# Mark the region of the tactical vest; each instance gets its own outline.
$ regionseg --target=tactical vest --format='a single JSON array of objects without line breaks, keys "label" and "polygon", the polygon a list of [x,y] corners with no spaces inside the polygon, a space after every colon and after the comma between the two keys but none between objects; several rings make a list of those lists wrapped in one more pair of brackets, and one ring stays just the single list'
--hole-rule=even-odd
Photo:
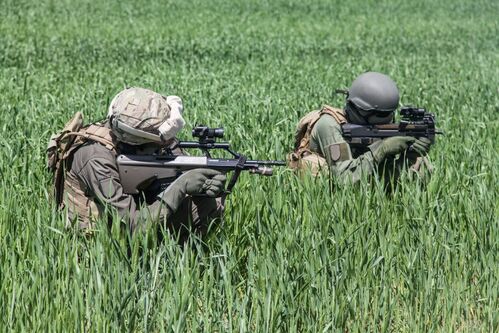
[{"label": "tactical vest", "polygon": [[62,131],[52,136],[47,147],[48,169],[54,173],[54,184],[53,193],[58,209],[62,210],[66,208],[68,214],[67,219],[68,227],[73,221],[77,221],[80,228],[88,230],[92,228],[92,223],[99,215],[99,211],[96,204],[93,199],[85,195],[84,187],[77,178],[72,175],[68,170],[70,166],[67,162],[77,149],[89,141],[94,141],[100,144],[116,154],[116,143],[110,129],[98,123],[83,126],[83,115],[78,111],[65,126]]},{"label": "tactical vest", "polygon": [[310,112],[300,119],[295,133],[294,152],[288,154],[287,158],[289,167],[295,170],[300,170],[309,169],[314,176],[319,174],[323,170],[327,170],[327,163],[324,157],[310,150],[310,142],[312,130],[319,119],[325,114],[332,116],[340,125],[347,122],[346,117],[343,110],[324,105],[322,109]]}]

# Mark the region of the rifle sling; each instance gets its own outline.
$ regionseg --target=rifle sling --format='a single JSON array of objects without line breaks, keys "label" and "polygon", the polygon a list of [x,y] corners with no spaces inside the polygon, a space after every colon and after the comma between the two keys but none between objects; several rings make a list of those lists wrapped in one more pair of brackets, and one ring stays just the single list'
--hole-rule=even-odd
[{"label": "rifle sling", "polygon": [[230,180],[226,190],[223,194],[222,196],[222,200],[225,201],[226,196],[231,193],[232,190],[234,186],[237,181],[240,174],[243,169],[244,171],[244,166],[246,162],[247,158],[243,155],[241,155],[240,157],[239,155],[238,163],[237,163],[233,174]]}]

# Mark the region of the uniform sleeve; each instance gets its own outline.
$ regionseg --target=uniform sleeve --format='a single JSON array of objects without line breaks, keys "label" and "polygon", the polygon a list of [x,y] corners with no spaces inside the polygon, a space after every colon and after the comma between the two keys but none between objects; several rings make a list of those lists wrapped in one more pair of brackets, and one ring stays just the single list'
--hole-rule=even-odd
[{"label": "uniform sleeve", "polygon": [[[76,164],[76,170],[72,170],[76,175],[84,184],[90,196],[94,197],[98,203],[104,208],[109,206],[113,208],[121,219],[129,222],[133,230],[138,222],[143,219],[159,217],[167,208],[158,201],[141,209],[137,205],[133,196],[125,193],[120,181],[118,169],[113,155],[104,154],[90,150],[80,149],[74,154],[74,161],[81,162]],[[94,156],[89,156],[92,152]]]},{"label": "uniform sleeve", "polygon": [[332,174],[342,183],[355,183],[359,181],[363,174],[368,175],[374,174],[376,165],[371,150],[353,159],[352,154],[349,146],[343,138],[341,128],[334,118],[328,115],[323,115],[316,124],[313,129],[311,135],[311,148],[324,156],[330,168]]}]

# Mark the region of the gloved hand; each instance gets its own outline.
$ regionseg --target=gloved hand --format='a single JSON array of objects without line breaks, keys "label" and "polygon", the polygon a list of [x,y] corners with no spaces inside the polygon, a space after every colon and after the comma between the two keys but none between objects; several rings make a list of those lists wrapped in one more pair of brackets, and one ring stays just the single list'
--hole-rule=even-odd
[{"label": "gloved hand", "polygon": [[399,153],[403,152],[408,149],[409,146],[417,140],[414,137],[396,136],[395,137],[391,137],[375,143],[369,146],[370,150],[372,151],[375,161],[378,163],[382,162],[387,156],[395,155]]},{"label": "gloved hand", "polygon": [[432,141],[427,138],[423,137],[422,138],[416,139],[414,143],[411,145],[410,150],[412,150],[416,152],[421,156],[423,156],[427,155],[429,151],[431,146],[431,142]]},{"label": "gloved hand", "polygon": [[226,176],[220,172],[212,169],[194,169],[186,172],[174,181],[166,190],[159,194],[159,199],[163,201],[168,206],[172,212],[175,212],[180,206],[186,195],[195,195],[204,194],[210,197],[215,197],[223,191],[225,187]]}]

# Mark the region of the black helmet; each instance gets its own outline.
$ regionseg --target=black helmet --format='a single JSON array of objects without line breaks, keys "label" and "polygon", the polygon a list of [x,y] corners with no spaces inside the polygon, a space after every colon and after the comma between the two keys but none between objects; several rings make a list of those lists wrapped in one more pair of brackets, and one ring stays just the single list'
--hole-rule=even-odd
[{"label": "black helmet", "polygon": [[395,111],[399,102],[399,91],[394,81],[389,76],[376,72],[366,72],[357,77],[353,82],[348,91],[347,98],[347,103],[351,103],[358,109],[366,111],[385,112],[389,113]]}]

